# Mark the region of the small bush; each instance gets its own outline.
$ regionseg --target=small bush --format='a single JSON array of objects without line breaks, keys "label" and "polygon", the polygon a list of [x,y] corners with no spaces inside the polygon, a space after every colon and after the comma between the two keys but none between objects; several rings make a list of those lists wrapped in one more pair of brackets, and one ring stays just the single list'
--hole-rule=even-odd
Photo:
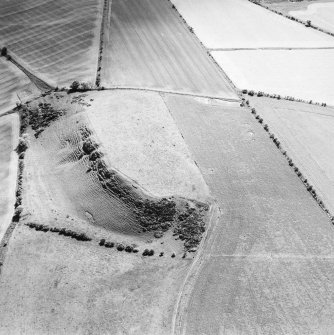
[{"label": "small bush", "polygon": [[124,245],[120,243],[120,244],[117,245],[117,250],[119,251],[123,251],[125,249]]},{"label": "small bush", "polygon": [[78,91],[80,84],[78,81],[73,81],[71,85],[70,84],[70,89],[73,93],[74,92]]},{"label": "small bush", "polygon": [[125,251],[129,253],[131,253],[133,251],[133,247],[128,245],[128,246],[125,247]]},{"label": "small bush", "polygon": [[1,56],[6,57],[7,55],[7,47],[3,47],[1,50]]},{"label": "small bush", "polygon": [[105,239],[101,239],[99,243],[100,246],[104,246],[105,244]]},{"label": "small bush", "polygon": [[112,242],[105,242],[104,246],[107,248],[113,248],[114,247],[114,243]]}]

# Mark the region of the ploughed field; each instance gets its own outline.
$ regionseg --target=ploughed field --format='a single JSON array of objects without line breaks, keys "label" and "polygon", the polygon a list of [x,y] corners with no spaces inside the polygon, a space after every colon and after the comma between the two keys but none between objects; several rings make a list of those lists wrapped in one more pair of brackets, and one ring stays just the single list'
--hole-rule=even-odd
[{"label": "ploughed field", "polygon": [[108,23],[109,28],[104,37],[105,41],[102,59],[101,85],[106,87],[110,86],[144,88],[218,97],[230,99],[238,99],[232,87],[223,74],[206,53],[199,42],[180,19],[170,3],[164,0],[114,0],[111,5],[111,16]]},{"label": "ploughed field", "polygon": [[18,61],[51,84],[68,86],[74,80],[86,81],[94,83],[97,66],[99,42],[99,35],[103,0],[73,0],[69,1],[63,0],[52,1],[48,0],[13,0],[13,1],[0,1],[0,45],[8,47],[9,51],[15,55]]},{"label": "ploughed field", "polygon": [[246,0],[172,0],[178,10],[197,35],[207,48],[211,49],[224,48],[268,48],[309,47],[313,48],[318,47],[334,47],[334,39],[320,32],[306,28],[302,25],[287,19],[252,3]]},{"label": "ploughed field", "polygon": [[16,148],[18,140],[19,124],[18,115],[8,115],[0,117],[0,242],[3,237],[11,221],[14,210],[16,181],[17,175],[17,156],[14,150]]},{"label": "ploughed field", "polygon": [[0,57],[0,74],[1,72],[0,81],[0,115],[10,110],[16,106],[16,102],[19,102],[19,98],[23,100],[28,97],[34,94],[38,93],[37,88],[32,84],[27,76],[18,69],[15,65],[8,61],[4,57]]},{"label": "ploughed field", "polygon": [[334,61],[334,50],[317,49],[319,50],[252,50],[250,51],[242,50],[237,51],[213,52],[213,56],[224,69],[236,86],[241,89],[246,89],[281,95],[283,97],[287,96],[310,101],[334,105],[334,94],[332,88],[334,84]]},{"label": "ploughed field", "polygon": [[289,156],[314,188],[329,210],[334,213],[334,171],[333,167],[334,161],[333,146],[334,108],[317,106],[295,102],[265,98],[260,98],[250,97],[249,100],[251,105],[262,118],[264,123],[268,124],[271,133],[274,133],[281,143],[284,150],[286,150]]},{"label": "ploughed field", "polygon": [[311,196],[281,153],[274,145],[261,125],[256,122],[248,109],[226,105],[216,106],[202,103],[191,98],[179,97],[167,97],[166,102],[186,142],[193,153],[207,183],[221,210],[220,218],[215,226],[204,251],[204,263],[198,271],[191,296],[183,298],[190,303],[183,313],[183,327],[176,328],[184,334],[292,334],[331,333],[333,329],[332,319],[333,311],[333,284],[331,280],[334,274],[334,230],[328,218]]}]

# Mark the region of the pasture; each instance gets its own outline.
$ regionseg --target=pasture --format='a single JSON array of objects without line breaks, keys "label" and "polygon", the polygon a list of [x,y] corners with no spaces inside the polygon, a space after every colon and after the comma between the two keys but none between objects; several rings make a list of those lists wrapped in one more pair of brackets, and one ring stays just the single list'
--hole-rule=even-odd
[{"label": "pasture", "polygon": [[320,32],[308,29],[298,23],[289,20],[245,0],[172,0],[178,10],[197,35],[207,48],[212,49],[227,48],[231,49],[238,48],[277,48],[300,47],[323,47],[334,46],[334,39]]},{"label": "pasture", "polygon": [[334,231],[329,219],[310,195],[280,152],[273,144],[261,125],[256,122],[248,110],[239,107],[207,105],[190,98],[169,96],[166,102],[207,183],[220,208],[220,216],[203,252],[205,261],[199,271],[183,317],[185,321],[179,331],[183,334],[289,334],[324,333],[332,331],[333,298],[334,284],[328,279],[334,275]]},{"label": "pasture", "polygon": [[18,141],[18,135],[19,121],[17,115],[9,115],[0,117],[0,241],[1,241],[9,225],[10,225],[14,210],[17,169],[17,156],[14,150],[16,148]]},{"label": "pasture", "polygon": [[0,45],[7,46],[9,51],[15,54],[21,63],[47,82],[56,85],[67,85],[76,79],[81,81],[94,82],[96,73],[99,43],[99,32],[103,5],[102,0],[75,0],[71,1],[61,0],[56,1],[40,0],[16,0],[10,1],[0,1]]},{"label": "pasture", "polygon": [[170,3],[164,0],[114,0],[111,5],[111,16],[109,24],[109,32],[105,32],[105,47],[103,51],[101,79],[101,85],[108,87],[124,87],[145,88],[210,96],[234,99],[238,98],[225,76],[208,56],[205,50],[194,36],[180,19]]},{"label": "pasture", "polygon": [[308,101],[313,99],[313,102],[327,103],[329,105],[334,105],[334,96],[332,88],[334,84],[334,77],[330,74],[334,73],[334,50],[330,49],[321,49],[317,50],[264,50],[213,52],[213,56],[224,69],[236,86],[240,89],[249,89],[271,93],[278,94],[282,96],[290,96]]},{"label": "pasture", "polygon": [[284,101],[279,101],[275,99],[263,98],[250,98],[250,104],[264,120],[268,125],[270,130],[280,141],[284,150],[286,150],[296,166],[300,169],[309,182],[316,190],[329,210],[334,214],[334,155],[332,149],[334,145],[333,133],[334,121],[334,108],[315,106],[296,102]]},{"label": "pasture", "polygon": [[109,164],[136,182],[149,192],[157,196],[168,196],[175,195],[203,201],[207,199],[209,191],[183,139],[159,93],[138,91],[114,90],[116,91],[92,92],[87,95],[86,99],[90,101],[90,106],[86,108],[87,116],[93,129],[106,154],[106,159],[110,162]]}]

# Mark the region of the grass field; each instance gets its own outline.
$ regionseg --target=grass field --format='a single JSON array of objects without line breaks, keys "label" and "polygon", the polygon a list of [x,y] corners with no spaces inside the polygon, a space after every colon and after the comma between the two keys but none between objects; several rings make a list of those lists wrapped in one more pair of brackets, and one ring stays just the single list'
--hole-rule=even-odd
[{"label": "grass field", "polygon": [[316,31],[310,30],[301,25],[244,0],[172,0],[176,7],[189,25],[193,27],[195,32],[206,47],[211,49],[220,48],[249,48],[282,47],[305,47],[334,46],[334,41],[331,37]]},{"label": "grass field", "polygon": [[327,108],[294,102],[286,101],[279,101],[275,99],[269,99],[251,98],[250,103],[257,111],[269,126],[270,130],[278,137],[285,149],[296,165],[315,188],[320,196],[323,200],[330,211],[334,213],[334,171],[333,167],[334,161],[333,147],[334,143],[332,135],[334,124],[334,108]]},{"label": "grass field", "polygon": [[108,87],[113,86],[123,86],[141,88],[149,88],[227,98],[238,98],[231,86],[215,64],[210,59],[198,41],[189,31],[180,19],[168,1],[162,0],[126,0],[116,0],[112,2],[109,34],[105,34],[105,45],[102,62],[101,85]]},{"label": "grass field", "polygon": [[18,131],[19,121],[17,115],[10,115],[6,116],[0,117],[0,241],[1,241],[11,221],[14,210],[17,169],[17,154],[13,151],[16,147],[18,142]]},{"label": "grass field", "polygon": [[283,96],[291,96],[309,101],[324,102],[334,106],[334,96],[332,88],[334,84],[334,77],[331,75],[334,71],[334,64],[332,60],[334,56],[334,50],[254,50],[252,51],[214,52],[213,56],[224,69],[237,87],[241,89],[245,88],[272,93],[279,94]]},{"label": "grass field", "polygon": [[1,75],[0,80],[0,115],[8,111],[16,106],[16,102],[19,102],[18,94],[22,100],[38,92],[37,88],[32,84],[27,76],[15,67],[12,63],[7,61],[4,57],[0,57],[0,71]]},{"label": "grass field", "polygon": [[207,187],[184,142],[159,93],[151,92],[116,90],[118,91],[90,92],[86,98],[92,106],[87,107],[87,115],[99,141],[103,146],[108,159],[111,165],[132,179],[155,196],[166,196],[177,195],[203,201],[207,200],[209,192]]},{"label": "grass field", "polygon": [[94,82],[96,73],[99,43],[99,35],[102,7],[102,0],[87,0],[83,1],[77,0],[69,1],[61,0],[57,1],[41,0],[14,0],[14,1],[0,1],[0,45],[5,45],[29,68],[49,82],[56,85],[67,85],[75,79]]},{"label": "grass field", "polygon": [[[115,91],[111,92],[95,92],[90,95],[82,94],[50,93],[28,104],[27,111],[38,107],[39,114],[46,113],[45,109],[63,111],[51,124],[45,125],[40,134],[35,127],[38,123],[32,123],[33,129],[26,127],[29,148],[25,151],[22,190],[22,214],[8,244],[4,248],[6,257],[1,267],[0,290],[5,293],[0,296],[1,333],[8,334],[26,333],[31,334],[69,334],[80,333],[106,334],[112,329],[114,334],[170,334],[177,295],[194,257],[193,253],[184,254],[184,238],[179,237],[171,226],[157,237],[155,233],[158,229],[142,229],[140,218],[149,217],[158,207],[143,207],[148,210],[138,215],[139,205],[160,200],[149,192],[162,189],[151,181],[143,188],[139,183],[155,173],[163,179],[163,183],[175,183],[167,191],[168,195],[176,189],[180,190],[181,195],[191,194],[195,197],[197,192],[188,181],[203,189],[199,197],[205,197],[207,188],[159,94]],[[177,208],[170,224],[174,227],[182,215],[196,211],[196,201],[173,197]],[[129,160],[136,163],[131,166],[131,176],[138,175],[138,183],[122,172],[125,162],[123,150],[128,150],[125,138],[133,142],[137,140],[136,148]],[[162,161],[174,160],[176,164],[184,161],[186,171],[170,170],[176,180],[168,180],[167,171],[159,171],[163,164],[158,165],[157,158]],[[59,234],[49,228],[64,229],[88,236],[90,240],[84,242],[70,235]],[[101,134],[101,121],[110,132],[124,132],[119,139]],[[31,229],[27,227],[30,223],[48,226],[46,231]],[[100,107],[100,101],[106,100],[101,116],[95,109],[94,100]],[[151,224],[156,224],[164,216],[169,216],[166,207],[160,207],[165,211]],[[154,172],[151,168],[140,155],[145,155],[155,166]],[[153,249],[155,253],[149,257],[142,256],[145,249]],[[113,242],[114,246],[100,246],[101,239]],[[99,148],[87,154],[87,143]],[[182,212],[179,204],[182,200],[189,212]],[[125,246],[130,246],[139,252],[124,252]],[[106,122],[104,116],[111,107],[110,121]],[[118,107],[123,102],[124,115],[120,117]],[[153,132],[156,143],[151,143],[150,127]],[[161,145],[167,140],[171,141],[170,147]],[[120,170],[113,168],[114,158]],[[109,170],[100,168],[104,164],[108,164]],[[137,125],[143,130],[130,130]],[[104,93],[111,93],[108,99]],[[135,112],[135,105],[141,112]],[[195,176],[186,176],[186,172]],[[22,124],[26,124],[24,116]]]},{"label": "grass field", "polygon": [[205,105],[191,98],[169,97],[166,102],[190,149],[193,153],[207,183],[221,210],[221,214],[204,251],[205,262],[200,269],[184,315],[185,321],[180,333],[193,335],[200,334],[329,334],[333,331],[332,321],[334,292],[333,282],[329,279],[334,275],[334,230],[327,217],[307,191],[281,154],[272,143],[267,134],[247,110],[239,107]]}]

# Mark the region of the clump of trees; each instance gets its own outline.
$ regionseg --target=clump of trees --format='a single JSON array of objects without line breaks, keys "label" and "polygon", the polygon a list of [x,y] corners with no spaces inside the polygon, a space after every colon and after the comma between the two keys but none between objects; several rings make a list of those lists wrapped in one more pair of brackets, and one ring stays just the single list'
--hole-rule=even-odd
[{"label": "clump of trees", "polygon": [[88,91],[93,89],[93,85],[91,83],[85,82],[80,82],[76,80],[75,81],[74,80],[70,86],[70,91],[69,89],[68,93],[81,92],[83,92]]}]

